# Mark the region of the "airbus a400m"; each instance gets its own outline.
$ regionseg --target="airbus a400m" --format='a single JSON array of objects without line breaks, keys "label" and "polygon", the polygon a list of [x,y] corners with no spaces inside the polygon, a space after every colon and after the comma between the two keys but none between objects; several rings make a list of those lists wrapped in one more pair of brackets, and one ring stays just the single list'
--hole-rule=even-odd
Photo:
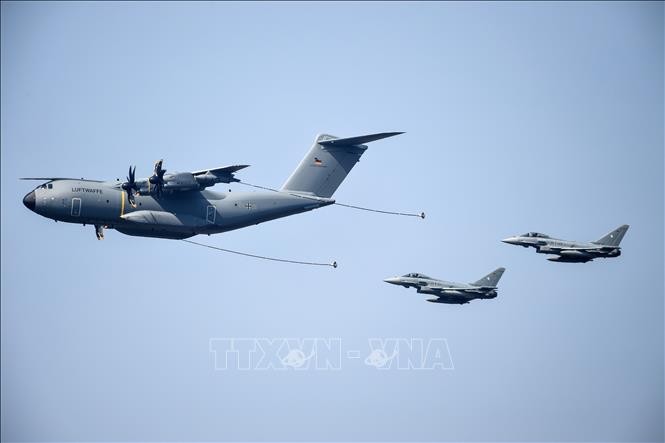
[{"label": "airbus a400m", "polygon": [[216,192],[206,189],[218,183],[238,182],[235,173],[249,165],[237,165],[179,173],[167,173],[161,160],[156,163],[152,175],[144,179],[135,179],[135,168],[130,167],[126,181],[101,181],[66,178],[29,178],[46,181],[24,197],[23,202],[27,208],[45,217],[64,222],[94,225],[98,240],[104,238],[104,228],[111,228],[128,235],[174,239],[184,239],[200,234],[216,234],[308,211],[333,204],[332,196],[336,190],[367,148],[366,143],[400,134],[400,131],[345,138],[339,138],[329,135],[316,136],[315,143],[279,191],[236,192]]}]

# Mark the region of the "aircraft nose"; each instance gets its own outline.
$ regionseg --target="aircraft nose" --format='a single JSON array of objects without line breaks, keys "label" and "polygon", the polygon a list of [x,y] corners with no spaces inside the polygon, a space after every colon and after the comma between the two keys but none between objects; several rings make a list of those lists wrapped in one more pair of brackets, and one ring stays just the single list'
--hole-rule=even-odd
[{"label": "aircraft nose", "polygon": [[391,278],[384,279],[384,282],[392,284],[399,284],[399,279],[395,277],[391,277]]},{"label": "aircraft nose", "polygon": [[32,191],[26,195],[23,200],[23,203],[29,210],[34,211],[36,206],[36,200],[35,193],[36,192]]},{"label": "aircraft nose", "polygon": [[501,240],[502,242],[515,245],[519,243],[516,237],[511,237]]}]

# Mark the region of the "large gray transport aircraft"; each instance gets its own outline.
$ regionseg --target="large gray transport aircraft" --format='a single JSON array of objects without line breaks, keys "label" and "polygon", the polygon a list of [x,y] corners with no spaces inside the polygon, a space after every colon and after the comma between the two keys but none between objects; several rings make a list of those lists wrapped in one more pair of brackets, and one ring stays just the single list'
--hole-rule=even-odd
[{"label": "large gray transport aircraft", "polygon": [[405,287],[416,287],[418,293],[434,295],[436,298],[426,300],[429,302],[435,303],[456,304],[465,304],[475,299],[489,299],[497,297],[497,285],[505,270],[506,269],[501,267],[475,282],[467,284],[447,281],[435,279],[419,273],[411,273],[398,277],[393,277],[383,280],[388,283]]},{"label": "large gray transport aircraft", "polygon": [[617,257],[621,255],[621,249],[619,245],[630,225],[622,225],[604,236],[598,240],[593,242],[583,242],[564,240],[552,238],[547,235],[535,232],[532,232],[502,240],[504,243],[526,247],[532,247],[536,248],[536,252],[546,254],[553,254],[557,256],[548,258],[549,261],[559,262],[580,263],[588,262],[596,258],[606,258]]},{"label": "large gray transport aircraft", "polygon": [[238,165],[179,173],[166,173],[161,160],[156,163],[153,175],[145,179],[135,180],[135,168],[130,168],[126,181],[101,181],[66,178],[26,178],[46,181],[24,197],[23,202],[27,208],[45,217],[58,221],[94,225],[98,240],[104,237],[104,228],[112,228],[127,235],[176,239],[184,239],[200,234],[216,234],[312,210],[335,203],[331,197],[367,148],[366,143],[397,135],[402,132],[388,132],[341,139],[330,135],[318,135],[312,147],[279,191],[235,192],[216,192],[205,189],[218,183],[239,182],[233,174],[249,165]]}]

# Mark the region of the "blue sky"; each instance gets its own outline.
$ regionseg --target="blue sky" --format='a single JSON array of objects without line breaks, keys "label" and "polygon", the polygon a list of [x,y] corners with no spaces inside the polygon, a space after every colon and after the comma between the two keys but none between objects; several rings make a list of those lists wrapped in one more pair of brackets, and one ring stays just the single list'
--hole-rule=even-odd
[{"label": "blue sky", "polygon": [[[2,2],[1,45],[2,439],[6,441],[264,440],[653,441],[663,440],[663,120],[663,3],[74,3]],[[339,202],[428,214],[426,219],[391,217],[332,207],[201,240],[222,247],[279,257],[340,262],[337,270],[270,263],[210,251],[175,241],[133,238],[112,231],[99,243],[92,228],[52,222],[26,210],[20,201],[34,184],[16,180],[24,176],[124,177],[129,164],[137,164],[137,175],[147,177],[155,160],[164,157],[166,169],[184,171],[235,163],[252,164],[238,176],[251,183],[280,187],[320,132],[350,136],[383,131],[407,131],[401,136],[373,143],[335,195]],[[373,337],[446,338],[454,371],[380,370],[346,359],[340,371],[215,371],[208,341],[216,337],[332,337],[364,354]],[[536,253],[500,243],[507,236],[534,230],[565,238],[594,240],[623,223],[630,224],[621,258],[578,265],[551,263]],[[455,281],[474,281],[499,265],[507,267],[497,299],[456,306],[428,304],[420,295],[381,282],[388,276],[416,271]]]}]

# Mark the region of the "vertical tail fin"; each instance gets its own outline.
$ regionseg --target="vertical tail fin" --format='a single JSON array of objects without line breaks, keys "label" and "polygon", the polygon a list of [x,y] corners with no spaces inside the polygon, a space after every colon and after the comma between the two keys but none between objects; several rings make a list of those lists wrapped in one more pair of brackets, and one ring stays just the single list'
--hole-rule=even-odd
[{"label": "vertical tail fin", "polygon": [[310,193],[320,197],[330,198],[360,158],[368,146],[362,144],[400,134],[400,132],[374,134],[348,138],[338,138],[334,136],[323,134],[316,137],[314,144],[298,166],[282,187],[282,191],[288,191]]},{"label": "vertical tail fin", "polygon": [[496,287],[504,272],[506,268],[500,267],[495,270],[482,278],[475,282],[471,283],[472,285],[477,286]]},{"label": "vertical tail fin", "polygon": [[609,233],[593,243],[602,245],[613,246],[619,246],[620,243],[629,227],[629,225],[623,225]]}]

